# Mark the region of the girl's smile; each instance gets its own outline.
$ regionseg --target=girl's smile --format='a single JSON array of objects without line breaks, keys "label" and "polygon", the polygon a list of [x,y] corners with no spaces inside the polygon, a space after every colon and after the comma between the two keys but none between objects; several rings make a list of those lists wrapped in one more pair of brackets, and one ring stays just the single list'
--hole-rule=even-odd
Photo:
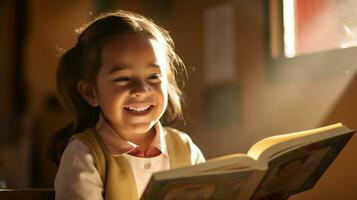
[{"label": "girl's smile", "polygon": [[150,113],[151,110],[153,109],[154,105],[142,103],[138,104],[134,104],[126,106],[124,106],[124,109],[130,114],[136,116],[144,116]]}]

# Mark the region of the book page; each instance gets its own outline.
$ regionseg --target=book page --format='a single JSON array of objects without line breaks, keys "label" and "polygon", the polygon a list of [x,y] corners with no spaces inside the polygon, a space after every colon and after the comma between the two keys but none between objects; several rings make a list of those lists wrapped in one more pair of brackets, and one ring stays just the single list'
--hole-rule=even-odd
[{"label": "book page", "polygon": [[251,147],[248,152],[248,156],[260,161],[260,163],[268,161],[273,155],[282,153],[282,152],[291,150],[308,143],[312,143],[321,140],[352,132],[354,132],[345,126],[340,123],[332,125],[314,129],[303,131],[293,133],[278,135],[266,138],[258,142]]},{"label": "book page", "polygon": [[180,178],[190,176],[201,175],[205,175],[219,173],[225,171],[251,169],[255,168],[256,161],[249,157],[244,154],[232,154],[208,160],[206,162],[191,166],[184,167],[173,169],[158,172],[154,174],[155,178],[158,180],[169,179]]},{"label": "book page", "polygon": [[154,181],[155,183],[149,188],[144,193],[141,199],[144,200],[193,200],[199,199],[201,200],[218,199],[232,200],[237,199],[237,197],[241,191],[243,185],[248,181],[255,171],[256,170],[249,170],[243,171],[237,170],[239,171],[231,171],[218,174],[208,175],[202,175],[168,180]]},{"label": "book page", "polygon": [[286,199],[292,195],[309,189],[313,187],[347,142],[350,138],[352,134],[346,134],[348,135],[343,135],[306,145],[302,147],[279,156],[269,162],[269,168],[263,179],[255,191],[252,199],[256,200],[271,199]]}]

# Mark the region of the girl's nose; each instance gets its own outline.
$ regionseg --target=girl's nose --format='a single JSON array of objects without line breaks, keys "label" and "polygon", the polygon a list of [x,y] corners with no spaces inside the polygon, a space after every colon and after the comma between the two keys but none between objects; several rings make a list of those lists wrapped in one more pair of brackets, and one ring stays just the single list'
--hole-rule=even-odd
[{"label": "girl's nose", "polygon": [[131,95],[135,97],[144,97],[148,95],[149,93],[150,95],[151,89],[150,87],[145,81],[141,80],[135,80],[137,81],[133,81],[133,86],[131,91]]}]

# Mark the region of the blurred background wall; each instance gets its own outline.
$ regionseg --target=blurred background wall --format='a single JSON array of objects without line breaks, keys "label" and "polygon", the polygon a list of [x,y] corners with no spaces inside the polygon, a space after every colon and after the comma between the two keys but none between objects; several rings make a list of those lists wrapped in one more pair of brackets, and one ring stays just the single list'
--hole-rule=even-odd
[{"label": "blurred background wall", "polygon": [[[0,146],[0,186],[12,188],[29,187],[51,187],[56,168],[45,156],[48,139],[57,131],[72,119],[58,103],[55,86],[55,75],[59,54],[74,44],[76,36],[75,30],[100,12],[121,9],[135,11],[153,19],[156,23],[170,31],[176,45],[176,50],[186,65],[189,76],[183,89],[186,101],[185,122],[178,122],[175,127],[188,132],[207,158],[210,158],[230,153],[245,152],[258,140],[271,135],[308,129],[339,122],[353,128],[357,127],[357,107],[355,103],[357,99],[357,81],[355,76],[354,63],[346,71],[344,67],[352,64],[339,57],[334,58],[336,70],[326,70],[323,60],[326,56],[318,54],[296,59],[300,62],[279,62],[271,58],[269,0],[246,1],[242,0],[146,0],[74,0],[56,1],[34,0],[30,1],[20,0],[15,1],[5,0],[0,3],[1,36],[0,61],[0,121],[1,139]],[[357,177],[357,163],[354,159],[354,153],[357,149],[357,139],[354,137],[318,183],[313,190],[298,195],[291,199],[357,199],[356,183]],[[305,67],[312,63],[313,67]]]}]

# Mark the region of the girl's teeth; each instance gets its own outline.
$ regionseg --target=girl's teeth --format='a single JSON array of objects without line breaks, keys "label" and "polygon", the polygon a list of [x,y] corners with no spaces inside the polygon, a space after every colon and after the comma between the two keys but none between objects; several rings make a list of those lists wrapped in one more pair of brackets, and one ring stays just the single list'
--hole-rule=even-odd
[{"label": "girl's teeth", "polygon": [[139,108],[127,107],[126,108],[132,111],[138,111],[138,112],[147,110],[151,107],[149,106],[145,107]]}]

